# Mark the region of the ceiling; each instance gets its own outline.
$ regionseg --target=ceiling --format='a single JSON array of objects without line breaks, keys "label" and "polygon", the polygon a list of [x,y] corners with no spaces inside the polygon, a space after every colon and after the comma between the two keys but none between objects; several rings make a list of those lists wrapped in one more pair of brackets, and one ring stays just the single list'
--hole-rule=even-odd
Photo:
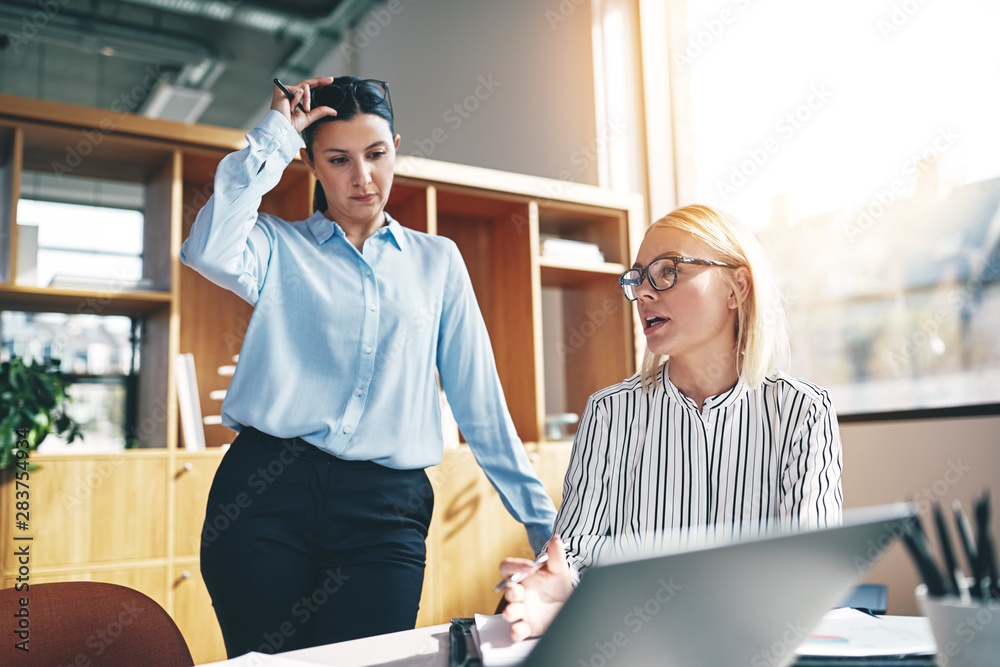
[{"label": "ceiling", "polygon": [[0,93],[134,113],[169,119],[240,128],[252,126],[270,94],[272,78],[295,83],[313,74],[317,65],[341,43],[342,36],[380,0],[63,0],[0,0]]}]

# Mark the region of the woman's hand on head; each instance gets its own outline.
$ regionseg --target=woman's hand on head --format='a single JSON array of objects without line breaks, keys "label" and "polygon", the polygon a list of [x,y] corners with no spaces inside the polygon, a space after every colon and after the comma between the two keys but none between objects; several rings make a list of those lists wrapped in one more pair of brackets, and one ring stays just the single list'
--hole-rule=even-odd
[{"label": "woman's hand on head", "polygon": [[[563,544],[559,536],[553,536],[547,548],[548,560],[542,568],[519,583],[507,585],[505,596],[508,603],[501,614],[511,625],[511,639],[515,642],[543,633],[549,626],[573,590],[573,579],[566,558]],[[531,569],[533,562],[526,559],[507,558],[500,564],[500,571],[506,578],[518,572],[525,572]]]},{"label": "woman's hand on head", "polygon": [[[291,100],[275,85],[270,108],[283,114],[299,133],[315,121],[327,116],[336,115],[336,111],[330,107],[324,106],[311,109],[311,89],[318,87],[329,85],[334,81],[333,77],[328,76],[307,79],[295,85],[285,85],[294,96]],[[296,108],[300,102],[304,111]]]}]

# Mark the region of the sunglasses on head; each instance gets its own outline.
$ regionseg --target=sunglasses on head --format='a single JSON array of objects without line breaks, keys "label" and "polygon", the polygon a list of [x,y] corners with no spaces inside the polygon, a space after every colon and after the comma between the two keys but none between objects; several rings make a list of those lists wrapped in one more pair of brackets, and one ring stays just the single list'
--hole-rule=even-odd
[{"label": "sunglasses on head", "polygon": [[354,96],[362,107],[374,107],[385,101],[388,105],[391,114],[392,108],[387,82],[373,79],[364,79],[340,83],[336,83],[312,89],[312,108],[319,106],[327,106],[337,109],[344,103],[348,96],[348,88],[352,90]]}]

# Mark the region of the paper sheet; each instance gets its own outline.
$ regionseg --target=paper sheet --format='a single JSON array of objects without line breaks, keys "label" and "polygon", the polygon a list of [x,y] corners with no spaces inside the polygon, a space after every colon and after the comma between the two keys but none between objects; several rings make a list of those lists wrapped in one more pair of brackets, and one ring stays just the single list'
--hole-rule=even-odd
[{"label": "paper sheet", "polygon": [[315,667],[315,663],[290,659],[279,655],[272,655],[255,652],[250,652],[238,657],[223,661],[203,664],[201,667],[309,667],[307,666]]},{"label": "paper sheet", "polygon": [[874,617],[856,609],[842,608],[828,612],[806,641],[798,647],[797,652],[801,656],[834,657],[857,657],[903,655],[926,655],[935,653],[936,646],[928,620],[924,617],[892,616]]},{"label": "paper sheet", "polygon": [[483,661],[484,667],[504,667],[518,665],[525,660],[537,642],[536,637],[516,643],[511,642],[509,633],[510,624],[499,615],[484,615],[476,614],[475,619],[475,631]]}]

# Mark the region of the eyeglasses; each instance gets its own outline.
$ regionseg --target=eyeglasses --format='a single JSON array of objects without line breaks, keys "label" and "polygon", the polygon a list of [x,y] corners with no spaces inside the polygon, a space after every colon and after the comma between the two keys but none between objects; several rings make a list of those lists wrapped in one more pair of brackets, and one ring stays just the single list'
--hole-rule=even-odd
[{"label": "eyeglasses", "polygon": [[332,84],[312,89],[312,108],[319,106],[327,106],[336,109],[347,99],[347,88],[350,87],[359,103],[362,107],[374,107],[386,101],[391,115],[392,106],[387,83],[383,81],[372,79],[359,80]]},{"label": "eyeglasses", "polygon": [[620,285],[624,295],[629,301],[634,301],[638,298],[637,289],[647,277],[652,288],[657,291],[667,291],[675,285],[677,277],[677,266],[681,263],[708,266],[715,266],[727,268],[737,268],[736,266],[717,261],[684,257],[664,257],[653,261],[644,268],[635,268],[625,271],[619,278]]}]

